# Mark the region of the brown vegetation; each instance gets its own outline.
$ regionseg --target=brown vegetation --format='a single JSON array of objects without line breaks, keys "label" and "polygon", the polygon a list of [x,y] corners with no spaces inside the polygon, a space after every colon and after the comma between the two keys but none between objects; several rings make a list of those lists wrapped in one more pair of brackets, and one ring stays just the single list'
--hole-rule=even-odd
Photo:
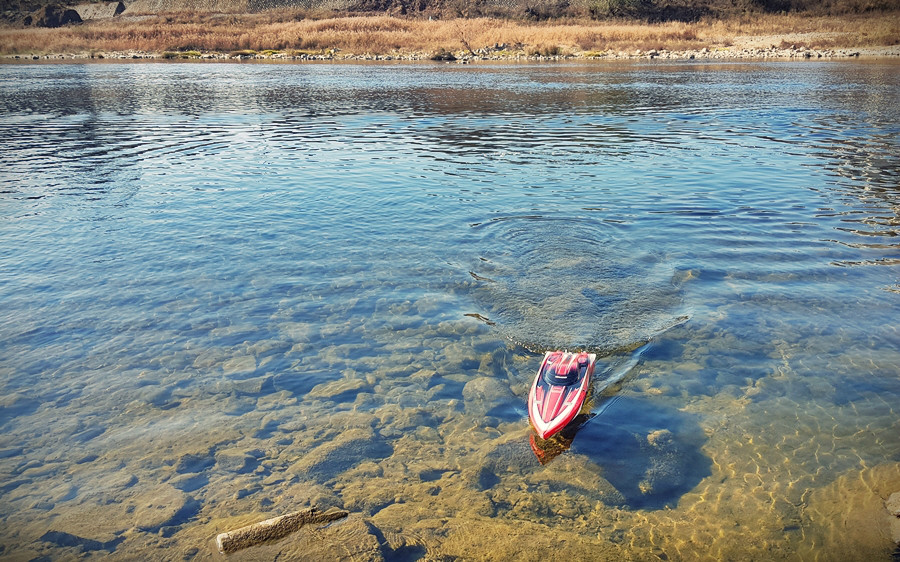
[{"label": "brown vegetation", "polygon": [[295,10],[282,9],[253,14],[199,14],[173,13],[126,19],[117,18],[55,29],[11,28],[0,29],[0,43],[4,54],[41,54],[46,53],[147,51],[160,53],[189,51],[216,52],[279,50],[323,51],[332,49],[354,54],[427,53],[476,49],[489,45],[504,44],[526,53],[559,54],[588,51],[651,49],[678,50],[731,45],[737,37],[750,35],[761,36],[803,32],[822,36],[818,43],[809,40],[807,47],[851,47],[896,45],[900,39],[898,18],[879,15],[860,15],[837,18],[789,14],[759,14],[723,19],[705,19],[695,22],[667,22],[652,24],[638,22],[573,19],[528,22],[486,18],[435,20],[391,16],[323,17]]}]

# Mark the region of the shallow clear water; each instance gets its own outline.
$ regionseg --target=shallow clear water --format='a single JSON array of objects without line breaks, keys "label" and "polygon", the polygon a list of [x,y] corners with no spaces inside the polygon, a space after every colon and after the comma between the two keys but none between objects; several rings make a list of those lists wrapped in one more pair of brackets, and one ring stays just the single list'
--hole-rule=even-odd
[{"label": "shallow clear water", "polygon": [[[553,65],[348,65],[116,64],[0,66],[0,556],[18,559],[100,556],[169,559],[218,557],[209,541],[216,533],[311,505],[347,508],[349,521],[245,552],[247,558],[356,556],[395,559],[765,559],[842,560],[890,556],[892,545],[881,500],[900,488],[900,139],[900,64],[852,63]],[[600,355],[592,420],[543,467],[530,447],[525,398],[544,348],[589,348]]]}]

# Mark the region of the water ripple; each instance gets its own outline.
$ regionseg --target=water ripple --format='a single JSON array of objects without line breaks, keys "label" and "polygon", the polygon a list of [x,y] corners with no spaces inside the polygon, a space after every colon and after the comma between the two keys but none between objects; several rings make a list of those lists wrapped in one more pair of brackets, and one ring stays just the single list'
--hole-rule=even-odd
[{"label": "water ripple", "polygon": [[[4,555],[25,559],[80,557],[84,547],[109,549],[117,558],[144,559],[188,552],[237,515],[297,505],[341,506],[363,517],[362,535],[401,551],[477,559],[497,557],[483,537],[561,537],[606,559],[698,558],[698,543],[715,558],[796,559],[832,546],[843,552],[861,552],[858,537],[829,527],[863,491],[833,501],[849,481],[867,489],[895,489],[900,351],[897,322],[900,206],[898,187],[898,76],[894,62],[845,64],[409,65],[98,64],[0,66],[0,426],[0,538]],[[525,397],[544,348],[587,348],[601,353],[597,392],[617,396],[550,466],[542,468],[529,447]],[[546,545],[524,541],[529,553],[546,554]],[[722,533],[723,520],[742,533]]]}]

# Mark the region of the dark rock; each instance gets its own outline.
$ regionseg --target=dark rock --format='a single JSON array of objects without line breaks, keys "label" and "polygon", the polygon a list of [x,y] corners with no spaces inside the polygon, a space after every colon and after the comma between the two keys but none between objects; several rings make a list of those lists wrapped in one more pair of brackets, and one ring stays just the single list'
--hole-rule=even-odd
[{"label": "dark rock", "polygon": [[431,60],[436,61],[444,61],[448,62],[457,60],[453,53],[445,50],[442,50],[435,53],[431,56]]},{"label": "dark rock", "polygon": [[74,23],[82,23],[82,20],[77,11],[71,9],[59,4],[53,4],[41,8],[26,17],[24,21],[25,25],[32,25],[36,27],[41,27],[54,28]]},{"label": "dark rock", "polygon": [[103,542],[78,536],[64,532],[51,530],[41,536],[40,540],[65,547],[79,547],[86,551],[92,551],[105,550],[110,552],[114,551],[116,547],[125,537],[120,537],[111,541]]},{"label": "dark rock", "polygon": [[164,526],[159,529],[158,535],[164,538],[168,538],[172,536],[180,530],[180,526]]},{"label": "dark rock", "polygon": [[500,478],[490,468],[483,466],[477,471],[475,480],[478,490],[485,491],[500,483]]}]

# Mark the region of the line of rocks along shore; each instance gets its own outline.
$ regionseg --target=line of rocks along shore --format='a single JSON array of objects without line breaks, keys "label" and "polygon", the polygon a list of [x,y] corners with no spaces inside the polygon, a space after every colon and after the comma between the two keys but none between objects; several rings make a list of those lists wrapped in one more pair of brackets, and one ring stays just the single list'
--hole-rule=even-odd
[{"label": "line of rocks along shore", "polygon": [[506,45],[498,44],[471,51],[464,51],[433,53],[420,52],[383,54],[358,54],[342,53],[335,49],[319,53],[282,51],[251,52],[243,51],[229,53],[211,52],[153,52],[143,51],[78,53],[31,55],[5,55],[6,59],[27,61],[96,60],[184,60],[188,59],[214,61],[226,60],[313,61],[418,61],[431,60],[467,64],[482,61],[554,61],[577,60],[806,60],[825,60],[859,58],[889,58],[900,57],[900,46],[868,48],[812,49],[802,46],[755,48],[716,47],[691,50],[670,51],[663,49],[624,51],[588,51],[565,54],[541,54],[509,49]]}]

